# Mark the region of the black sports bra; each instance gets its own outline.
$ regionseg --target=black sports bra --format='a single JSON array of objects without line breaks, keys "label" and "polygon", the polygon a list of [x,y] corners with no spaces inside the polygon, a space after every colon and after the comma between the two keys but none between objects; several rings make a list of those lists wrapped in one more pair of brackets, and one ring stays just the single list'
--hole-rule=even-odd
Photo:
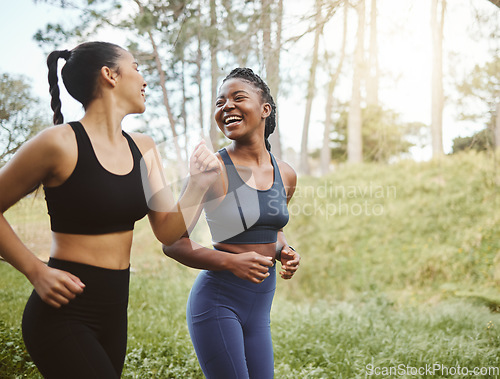
[{"label": "black sports bra", "polygon": [[122,132],[128,142],[133,158],[133,168],[128,174],[122,175],[113,174],[105,169],[98,160],[87,133],[80,122],[69,122],[75,134],[78,148],[78,157],[75,169],[64,183],[56,187],[44,187],[46,201],[51,223],[51,230],[55,232],[64,233],[91,235],[133,230],[135,221],[144,217],[149,211],[144,193],[140,170],[142,155],[131,137],[127,133]]},{"label": "black sports bra", "polygon": [[249,187],[241,177],[224,147],[219,153],[225,165],[228,178],[228,191],[224,198],[216,208],[206,212],[206,217],[214,243],[220,242],[232,244],[261,244],[277,242],[277,232],[286,225],[289,219],[286,193],[277,163],[271,153],[270,157],[274,170],[274,178],[272,187],[266,190],[259,190]]}]

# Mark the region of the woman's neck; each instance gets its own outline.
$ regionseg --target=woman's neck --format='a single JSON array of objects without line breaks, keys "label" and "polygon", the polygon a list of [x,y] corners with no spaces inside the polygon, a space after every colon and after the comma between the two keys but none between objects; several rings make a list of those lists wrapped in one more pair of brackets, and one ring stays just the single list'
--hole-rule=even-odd
[{"label": "woman's neck", "polygon": [[103,99],[99,99],[92,102],[87,108],[84,116],[81,120],[82,123],[87,129],[106,137],[112,142],[122,138],[122,132],[121,123],[125,115],[120,114],[120,112],[108,102]]},{"label": "woman's neck", "polygon": [[250,144],[246,143],[242,143],[237,141],[233,141],[233,143],[229,147],[229,149],[233,155],[237,157],[239,160],[251,163],[253,165],[260,165],[269,161],[269,154],[265,146],[264,140],[259,143],[254,143]]}]

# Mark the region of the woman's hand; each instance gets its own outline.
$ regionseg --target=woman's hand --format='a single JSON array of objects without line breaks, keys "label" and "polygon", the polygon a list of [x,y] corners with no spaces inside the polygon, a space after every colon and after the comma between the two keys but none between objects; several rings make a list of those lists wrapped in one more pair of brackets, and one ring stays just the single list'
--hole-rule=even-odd
[{"label": "woman's hand", "polygon": [[29,278],[33,285],[37,293],[44,302],[55,308],[59,308],[63,305],[67,304],[79,294],[83,292],[85,286],[78,277],[68,272],[44,266],[40,270],[33,278]]},{"label": "woman's hand", "polygon": [[279,273],[282,279],[291,279],[297,270],[300,263],[300,255],[296,251],[291,249],[288,245],[284,245],[281,251],[281,259],[280,259],[282,266],[282,271]]},{"label": "woman's hand", "polygon": [[269,268],[273,266],[272,257],[264,256],[253,251],[248,252],[230,255],[231,261],[228,268],[233,274],[240,278],[256,283],[260,283],[269,276]]},{"label": "woman's hand", "polygon": [[222,166],[219,159],[217,157],[206,145],[203,139],[196,147],[190,158],[189,170],[190,172],[191,180],[199,186],[203,188],[207,188],[214,183],[218,176],[222,171]]}]

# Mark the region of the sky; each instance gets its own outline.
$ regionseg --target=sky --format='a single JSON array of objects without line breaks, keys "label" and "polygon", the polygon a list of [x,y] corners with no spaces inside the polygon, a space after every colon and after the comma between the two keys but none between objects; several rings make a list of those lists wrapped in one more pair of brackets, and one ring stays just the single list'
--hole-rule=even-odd
[{"label": "sky", "polygon": [[[383,77],[380,89],[380,99],[385,106],[399,112],[403,120],[430,123],[430,70],[431,40],[429,23],[430,15],[430,0],[378,0],[379,26],[379,63]],[[32,0],[2,1],[0,16],[0,44],[2,51],[0,62],[0,71],[12,74],[21,74],[28,78],[35,93],[50,112],[47,78],[46,55],[33,39],[33,35],[50,22],[71,21],[72,13],[39,2],[35,4]],[[485,39],[473,40],[470,33],[476,26],[470,5],[496,14],[500,23],[500,10],[485,0],[453,0],[453,7],[449,6],[445,22],[445,74],[454,71],[454,77],[463,77],[477,64],[482,64],[491,57],[491,42]],[[282,142],[284,146],[299,150],[305,107],[305,85],[309,68],[308,63],[312,48],[311,37],[302,40],[291,48],[282,52],[283,90],[278,102]],[[459,109],[448,100],[444,109],[443,141],[445,152],[450,152],[453,138],[472,134],[483,126],[457,122]],[[310,138],[310,150],[321,146],[324,115],[324,78],[319,77],[317,81],[317,92],[313,107]],[[297,0],[286,0],[285,6],[289,13],[284,21],[284,34],[293,34],[306,24],[297,23],[297,17],[303,15],[305,10],[301,6],[314,3]],[[327,29],[321,43],[328,45],[334,53],[340,41],[340,22],[331,24]],[[66,120],[81,117],[82,111],[79,105],[66,100],[63,94],[63,111]],[[350,80],[347,79],[334,93],[339,101],[347,101],[350,95]],[[413,157],[418,160],[430,159],[430,147],[413,151]],[[350,41],[355,41],[356,22],[354,11],[350,13],[349,24]],[[120,35],[106,35],[104,39],[121,44]],[[133,128],[133,118],[124,122],[124,129]],[[446,82],[444,88],[451,88]]]}]

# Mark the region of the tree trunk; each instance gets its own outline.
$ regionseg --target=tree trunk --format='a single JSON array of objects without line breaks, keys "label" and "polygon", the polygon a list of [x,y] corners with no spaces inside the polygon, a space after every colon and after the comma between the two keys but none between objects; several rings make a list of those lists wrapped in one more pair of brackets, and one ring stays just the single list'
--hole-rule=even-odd
[{"label": "tree trunk", "polygon": [[372,0],[371,3],[370,28],[370,36],[369,59],[368,74],[367,89],[367,105],[378,105],[378,88],[379,86],[378,81],[379,77],[378,54],[377,27],[377,4],[376,0]]},{"label": "tree trunk", "polygon": [[321,171],[324,176],[329,172],[330,163],[331,159],[330,140],[330,135],[332,127],[332,120],[331,118],[333,110],[334,98],[333,94],[344,63],[347,38],[347,26],[348,4],[344,2],[344,12],[342,46],[341,48],[339,61],[335,72],[330,74],[330,79],[328,87],[327,100],[325,110],[325,123],[321,153]]},{"label": "tree trunk", "polygon": [[200,0],[198,4],[198,14],[197,16],[198,20],[197,43],[196,66],[196,80],[199,94],[198,99],[199,117],[200,129],[202,137],[205,135],[204,130],[204,120],[202,88],[202,64],[203,60],[202,45],[201,20],[201,4],[202,0]]},{"label": "tree trunk", "polygon": [[[162,63],[158,49],[151,31],[149,29],[147,32],[153,51],[154,60],[159,76],[160,85],[163,97],[163,103],[166,109],[169,122],[172,134],[174,147],[176,154],[178,171],[179,175],[183,177],[187,175],[187,169],[184,163],[180,146],[179,145],[178,136],[176,130],[176,122],[172,112],[171,106],[170,106],[168,94],[166,86],[166,80],[165,73],[162,66]],[[135,0],[135,1],[139,8],[141,14],[144,14],[144,8],[142,4],[139,0]]]},{"label": "tree trunk", "polygon": [[[432,0],[431,9],[431,27],[433,52],[432,69],[432,77],[431,116],[432,156],[436,158],[444,155],[442,139],[442,133],[443,111],[444,104],[443,85],[443,69],[442,65],[443,45],[443,33],[444,19],[446,4],[446,0]],[[438,21],[438,3],[441,2],[441,16]]]},{"label": "tree trunk", "polygon": [[359,163],[363,161],[362,148],[362,125],[361,102],[361,77],[363,68],[364,52],[364,34],[365,12],[365,0],[360,0],[357,6],[358,18],[357,43],[355,51],[355,57],[353,77],[352,93],[349,107],[347,132],[348,138],[347,150],[348,160],[349,163]]},{"label": "tree trunk", "polygon": [[[210,109],[213,109],[214,105],[216,101],[217,93],[218,70],[217,55],[217,29],[216,6],[216,0],[210,0],[210,39],[209,43],[210,45],[211,67],[211,104]],[[214,119],[214,118],[210,112],[210,139],[214,149],[216,150],[219,148],[218,137],[218,128]]]},{"label": "tree trunk", "polygon": [[188,136],[188,126],[186,106],[188,102],[186,94],[185,75],[185,60],[182,56],[181,67],[181,79],[182,95],[183,99],[181,107],[181,115],[183,120],[184,134],[184,146],[185,162],[189,161],[189,153],[188,149],[189,145]]},{"label": "tree trunk", "polygon": [[[270,16],[271,12],[272,0],[261,0],[262,11],[261,24],[263,35],[263,53],[266,72],[266,80],[276,104],[278,102],[280,79],[279,72],[282,28],[283,0],[279,0],[278,5],[278,10],[276,16],[276,39],[273,45],[271,38],[271,33],[272,25]],[[278,120],[276,128],[269,138],[273,154],[280,159],[282,156],[281,142],[280,140]]]},{"label": "tree trunk", "polygon": [[500,101],[497,105],[496,113],[495,128],[495,149],[498,151],[500,151]]},{"label": "tree trunk", "polygon": [[176,130],[176,122],[174,117],[172,111],[169,101],[168,94],[166,86],[166,80],[164,71],[162,67],[161,59],[155,42],[152,33],[148,30],[148,35],[153,48],[153,52],[156,66],[159,73],[160,82],[160,86],[162,90],[163,100],[164,105],[166,109],[172,134],[172,138],[176,154],[177,159],[177,163],[179,175],[183,177],[188,174],[186,169],[182,155],[181,149],[179,145],[178,136]]},{"label": "tree trunk", "polygon": [[321,0],[316,0],[315,34],[314,39],[313,51],[308,84],[304,121],[301,144],[301,160],[300,169],[303,174],[310,175],[310,168],[308,160],[308,136],[312,103],[315,91],[315,79],[318,62],[319,39],[322,31]]}]

